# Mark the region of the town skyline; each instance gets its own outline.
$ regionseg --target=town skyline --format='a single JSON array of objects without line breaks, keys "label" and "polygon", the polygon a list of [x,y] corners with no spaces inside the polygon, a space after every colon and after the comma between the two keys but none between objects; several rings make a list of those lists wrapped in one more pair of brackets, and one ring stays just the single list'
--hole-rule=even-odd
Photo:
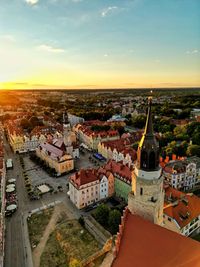
[{"label": "town skyline", "polygon": [[50,0],[46,1],[38,0],[16,0],[11,3],[2,0],[2,7],[0,11],[0,54],[1,58],[0,67],[0,89],[103,89],[126,88],[158,88],[199,87],[200,83],[199,73],[200,65],[199,57],[200,53],[199,16],[200,5],[199,1],[159,1],[159,5],[154,1],[149,2],[145,0],[105,1],[73,0],[64,1]]}]

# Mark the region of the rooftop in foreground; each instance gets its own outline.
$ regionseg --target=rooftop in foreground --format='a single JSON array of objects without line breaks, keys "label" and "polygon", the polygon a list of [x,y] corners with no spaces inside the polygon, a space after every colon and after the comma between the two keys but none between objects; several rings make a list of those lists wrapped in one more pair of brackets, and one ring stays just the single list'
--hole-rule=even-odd
[{"label": "rooftop in foreground", "polygon": [[200,267],[200,245],[198,242],[191,239],[183,236],[147,221],[138,216],[128,213],[126,218],[124,230],[122,236],[119,252],[116,259],[114,261],[112,267],[173,267]]}]

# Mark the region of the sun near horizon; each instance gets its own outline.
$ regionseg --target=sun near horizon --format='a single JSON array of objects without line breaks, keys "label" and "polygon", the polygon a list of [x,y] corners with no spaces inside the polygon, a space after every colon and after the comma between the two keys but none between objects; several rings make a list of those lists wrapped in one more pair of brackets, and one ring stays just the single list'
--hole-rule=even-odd
[{"label": "sun near horizon", "polygon": [[45,1],[37,0],[13,0],[12,2],[6,1],[1,2],[0,17],[0,89],[82,89],[157,88],[200,87],[200,4],[198,0],[191,1],[187,0],[182,2],[174,0],[156,2],[156,0],[149,1],[145,0],[102,1],[98,0],[94,2],[87,0],[70,0],[66,1],[50,0]]}]

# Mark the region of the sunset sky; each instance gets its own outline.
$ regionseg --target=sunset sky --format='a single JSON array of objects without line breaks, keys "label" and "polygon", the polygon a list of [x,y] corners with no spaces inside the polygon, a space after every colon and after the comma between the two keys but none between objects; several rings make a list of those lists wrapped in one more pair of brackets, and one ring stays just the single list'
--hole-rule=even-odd
[{"label": "sunset sky", "polygon": [[95,88],[128,88],[151,87],[185,87],[200,86],[200,0],[195,0],[0,0],[0,89],[64,88],[68,89]]}]

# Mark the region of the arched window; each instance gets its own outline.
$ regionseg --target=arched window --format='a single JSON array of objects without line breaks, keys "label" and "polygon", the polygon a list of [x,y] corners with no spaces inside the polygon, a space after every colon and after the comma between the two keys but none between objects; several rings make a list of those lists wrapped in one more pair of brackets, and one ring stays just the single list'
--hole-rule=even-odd
[{"label": "arched window", "polygon": [[142,151],[141,156],[141,167],[143,168],[147,168],[148,156],[146,151]]},{"label": "arched window", "polygon": [[153,152],[150,152],[149,159],[149,169],[155,169],[156,165],[155,152],[151,151]]}]

